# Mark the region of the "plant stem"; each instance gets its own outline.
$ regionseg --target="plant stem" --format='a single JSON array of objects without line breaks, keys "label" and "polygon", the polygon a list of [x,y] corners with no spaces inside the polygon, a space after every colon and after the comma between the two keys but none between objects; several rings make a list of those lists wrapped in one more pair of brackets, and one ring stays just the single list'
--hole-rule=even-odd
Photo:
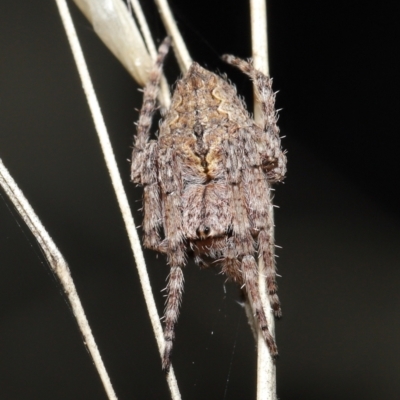
[{"label": "plant stem", "polygon": [[168,33],[173,39],[173,47],[180,69],[183,74],[188,70],[192,62],[192,60],[190,56],[184,41],[180,33],[168,4],[167,0],[155,0],[161,17]]},{"label": "plant stem", "polygon": [[54,242],[44,227],[20,189],[18,187],[0,159],[0,184],[12,202],[19,214],[33,234],[41,247],[52,270],[58,278],[68,299],[84,340],[84,342],[89,351],[109,399],[116,400],[117,398],[106,370],[90,327],[83,308],[75,286],[67,263]]},{"label": "plant stem", "polygon": [[[119,172],[111,144],[100,108],[90,77],[80,44],[68,9],[65,0],[56,0],[79,73],[98,136],[107,168],[109,172],[113,186],[126,228],[135,260],[146,304],[160,354],[163,354],[164,344],[164,339],[161,325],[150,283],[139,238]],[[173,400],[180,400],[181,398],[172,366],[169,373],[166,377]]]},{"label": "plant stem", "polygon": [[[151,35],[150,29],[145,18],[143,11],[140,4],[139,0],[130,0],[131,5],[134,13],[137,19],[148,51],[154,63],[157,57],[157,50]],[[164,75],[163,74],[160,81],[159,100],[162,106],[169,108],[170,104],[170,94],[169,90],[168,83]]]},{"label": "plant stem", "polygon": [[[269,76],[268,48],[267,33],[267,17],[266,0],[250,0],[251,19],[252,55],[255,68]],[[260,329],[258,329],[257,346],[258,353],[257,368],[257,400],[276,400],[276,369],[274,361],[271,356],[265,342]],[[266,315],[270,334],[275,337],[275,323],[273,314],[266,290],[263,259],[259,256],[259,286],[261,298]],[[271,253],[274,257],[274,224],[272,200],[271,199],[269,213],[270,219],[269,221],[271,242],[272,244]],[[254,116],[256,122],[262,122],[261,109],[260,104],[255,95]]]}]

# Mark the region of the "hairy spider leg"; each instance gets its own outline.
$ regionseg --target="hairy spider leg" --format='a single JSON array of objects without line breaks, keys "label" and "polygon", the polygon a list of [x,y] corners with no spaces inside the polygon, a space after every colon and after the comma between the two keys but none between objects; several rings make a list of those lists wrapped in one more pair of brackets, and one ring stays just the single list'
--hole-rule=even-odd
[{"label": "hairy spider leg", "polygon": [[[226,252],[231,253],[234,248],[236,259],[241,260],[241,264],[239,270],[242,276],[242,282],[245,286],[244,288],[250,299],[251,304],[266,343],[270,351],[272,357],[276,357],[278,353],[274,338],[269,331],[266,316],[262,305],[258,282],[258,267],[254,257],[255,251],[253,238],[251,234],[251,227],[248,210],[246,206],[245,185],[245,179],[249,174],[245,173],[252,167],[248,163],[245,155],[239,151],[240,148],[233,138],[224,142],[224,147],[226,158],[226,178],[231,188],[231,192],[232,198],[230,203],[232,208],[232,213],[233,249],[231,245]],[[231,261],[232,253],[227,258]],[[230,273],[226,267],[226,273]],[[240,138],[239,131],[236,132]]]},{"label": "hairy spider leg", "polygon": [[168,295],[164,315],[165,328],[164,329],[165,346],[162,361],[162,369],[166,372],[168,372],[170,367],[170,362],[175,335],[174,328],[178,318],[180,306],[182,298],[183,286],[184,280],[182,268],[179,266],[171,266],[170,273],[168,278],[167,291]]},{"label": "hairy spider leg", "polygon": [[268,294],[275,316],[279,318],[282,314],[279,299],[277,295],[276,270],[274,252],[274,242],[269,232],[272,228],[272,222],[269,209],[271,208],[270,183],[281,181],[284,177],[286,172],[286,155],[282,152],[277,121],[277,114],[275,110],[275,95],[272,90],[272,80],[260,71],[256,70],[251,63],[231,55],[223,55],[224,61],[236,67],[251,78],[255,85],[257,95],[261,105],[263,121],[263,129],[262,136],[257,135],[252,139],[252,143],[256,143],[257,151],[247,153],[253,158],[252,154],[259,153],[261,160],[261,164],[266,173],[266,177],[259,167],[259,162],[255,162],[252,173],[247,173],[245,180],[250,218],[256,231],[258,231],[258,245],[259,257],[263,258],[264,263]]},{"label": "hairy spider leg", "polygon": [[268,180],[270,183],[283,181],[286,171],[286,157],[281,148],[281,141],[279,135],[279,129],[277,125],[278,116],[275,110],[275,95],[272,89],[272,79],[253,67],[252,61],[246,61],[231,55],[225,55],[221,58],[226,62],[236,67],[251,78],[254,84],[256,90],[256,94],[261,105],[263,122],[261,127],[263,131],[263,136],[262,140],[257,140],[257,144],[261,152],[264,168],[267,172]]},{"label": "hairy spider leg", "polygon": [[[172,349],[172,342],[174,338],[174,326],[178,317],[183,287],[183,273],[181,267],[184,263],[185,257],[182,248],[178,243],[183,241],[179,233],[177,215],[179,211],[180,191],[176,184],[178,179],[174,174],[174,164],[176,160],[169,147],[160,151],[157,141],[149,141],[151,124],[155,111],[163,62],[171,43],[170,38],[165,38],[160,47],[156,62],[150,74],[148,83],[144,89],[144,98],[139,118],[132,156],[131,180],[144,186],[144,220],[143,224],[144,238],[144,247],[167,253],[171,267],[167,287],[167,300],[164,314],[165,324],[164,336],[166,341],[162,363],[163,370],[168,371],[170,364],[170,356]],[[168,240],[161,243],[160,232],[163,215],[165,220],[164,232]],[[161,173],[158,167],[160,155],[164,151],[165,167]],[[178,244],[180,251],[175,251]]]},{"label": "hairy spider leg", "polygon": [[154,114],[157,109],[157,97],[159,90],[159,86],[162,73],[163,62],[169,50],[171,43],[171,39],[167,36],[161,44],[158,50],[158,53],[156,61],[149,75],[149,79],[143,91],[143,101],[137,125],[137,133],[135,138],[134,149],[145,151],[145,148],[150,136],[150,130]]},{"label": "hairy spider leg", "polygon": [[170,359],[175,335],[174,330],[179,314],[179,308],[181,304],[184,280],[183,275],[182,268],[186,263],[186,258],[185,245],[182,233],[182,216],[181,212],[182,190],[181,176],[179,172],[177,155],[173,146],[169,146],[167,142],[160,149],[160,154],[159,163],[162,159],[162,168],[160,168],[159,177],[163,207],[164,229],[166,239],[166,243],[168,262],[171,268],[168,281],[167,290],[167,299],[164,314],[164,320],[165,326],[164,330],[165,346],[162,362],[162,366],[163,370],[168,371],[170,364]]},{"label": "hairy spider leg", "polygon": [[264,269],[263,273],[265,274],[267,286],[267,292],[271,305],[275,318],[282,318],[282,312],[281,307],[277,291],[278,287],[276,281],[276,270],[274,253],[272,250],[274,245],[271,236],[266,229],[262,229],[258,236],[258,248],[259,258],[262,258],[264,262]]},{"label": "hairy spider leg", "polygon": [[246,194],[246,201],[252,228],[253,235],[257,238],[258,256],[263,259],[264,269],[262,272],[266,278],[268,296],[275,316],[279,319],[282,315],[280,303],[277,293],[276,273],[274,251],[274,243],[270,233],[272,221],[270,221],[271,207],[270,186],[264,172],[260,166],[255,166],[248,170],[244,171],[243,181],[244,183],[244,190]]},{"label": "hairy spider leg", "polygon": [[154,250],[160,251],[160,242],[161,244],[160,230],[162,226],[162,210],[159,184],[158,181],[158,170],[157,166],[158,150],[158,145],[156,141],[150,141],[146,146],[145,157],[142,168],[142,183],[144,188],[143,199],[143,209],[144,213],[143,222],[143,243],[145,247]]},{"label": "hairy spider leg", "polygon": [[156,62],[149,76],[149,80],[144,89],[143,103],[140,112],[132,155],[131,180],[144,186],[144,196],[143,201],[144,207],[143,236],[144,246],[154,250],[161,251],[160,246],[161,239],[159,231],[162,225],[162,213],[158,181],[158,167],[157,163],[158,153],[158,143],[153,140],[149,142],[151,124],[155,112],[160,79],[161,79],[163,62],[168,52],[171,43],[171,39],[167,37],[160,46]]}]

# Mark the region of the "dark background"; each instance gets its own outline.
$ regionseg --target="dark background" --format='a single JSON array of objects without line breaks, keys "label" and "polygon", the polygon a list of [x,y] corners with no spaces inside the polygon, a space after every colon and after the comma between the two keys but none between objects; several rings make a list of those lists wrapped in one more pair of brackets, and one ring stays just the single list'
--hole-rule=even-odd
[{"label": "dark background", "polygon": [[[335,2],[270,0],[269,6],[270,64],[281,115],[280,122],[284,147],[288,149],[288,174],[285,184],[277,186],[276,237],[283,250],[278,251],[279,282],[284,318],[277,325],[277,339],[281,355],[277,369],[279,399],[400,399],[400,332],[400,224],[398,180],[399,172],[399,82],[398,78],[399,6],[397,1],[373,2],[339,1]],[[2,0],[0,10],[0,155],[69,263],[97,342],[119,399],[169,399],[168,393],[129,244],[72,57],[54,0],[20,1]],[[62,292],[28,230],[6,200],[0,200],[0,399],[106,399],[105,394]],[[174,364],[183,399],[255,399],[256,352],[235,285],[225,284],[217,270],[201,271],[191,263],[185,271],[185,291],[175,347]],[[130,147],[141,96],[135,83],[102,44],[80,12],[70,4],[136,220],[139,226],[141,192],[129,182]],[[251,56],[247,1],[171,0],[171,5],[193,58],[210,69],[228,72],[242,94],[251,100],[251,87],[247,79],[219,61],[219,56],[227,52],[243,57]],[[164,259],[146,251],[157,304],[161,313],[164,299],[161,292],[168,270]],[[157,41],[165,36],[154,5],[146,1],[146,11]],[[176,79],[173,56],[167,60],[167,72],[171,83]]]}]

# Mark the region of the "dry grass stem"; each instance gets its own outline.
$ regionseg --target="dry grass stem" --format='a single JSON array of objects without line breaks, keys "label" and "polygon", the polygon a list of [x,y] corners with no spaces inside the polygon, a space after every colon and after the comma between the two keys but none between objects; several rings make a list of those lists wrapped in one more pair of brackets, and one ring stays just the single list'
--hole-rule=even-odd
[{"label": "dry grass stem", "polygon": [[[268,44],[267,35],[267,17],[266,0],[250,0],[251,20],[252,55],[255,68],[269,76]],[[257,400],[276,400],[276,369],[274,361],[271,356],[259,328],[258,330],[257,347],[258,351],[257,372]],[[275,338],[275,321],[269,300],[266,291],[265,277],[263,273],[264,267],[262,258],[260,256],[259,261],[259,284],[262,301],[266,315],[270,332]],[[268,215],[271,217],[269,222],[270,230],[271,242],[274,243],[274,230],[273,211],[272,200],[271,205]],[[256,122],[261,120],[261,108],[256,95],[255,97],[254,115]],[[275,249],[271,249],[273,255]]]},{"label": "dry grass stem", "polygon": [[[138,271],[149,315],[160,353],[164,350],[164,339],[160,321],[147,272],[140,242],[119,172],[104,121],[92,83],[68,8],[64,0],[56,0],[78,70],[100,142],[106,164],[123,218],[125,224]],[[172,368],[167,376],[167,380],[170,390],[172,399],[177,400],[181,398],[174,373]]]},{"label": "dry grass stem", "polygon": [[155,0],[156,5],[157,4],[159,12],[164,24],[168,34],[172,37],[173,41],[173,47],[180,69],[183,74],[188,70],[192,62],[192,60],[190,56],[184,41],[180,33],[168,4],[167,0]]},{"label": "dry grass stem", "polygon": [[58,278],[68,299],[86,345],[89,351],[109,399],[116,400],[117,398],[106,370],[94,338],[79,297],[68,266],[64,258],[23,194],[0,159],[0,184],[22,218],[35,237],[43,251],[51,268]]},{"label": "dry grass stem", "polygon": [[[157,55],[157,50],[151,35],[150,29],[148,25],[142,9],[140,4],[138,0],[130,0],[134,14],[137,19],[145,42],[148,50],[153,62],[155,62]],[[160,104],[167,108],[168,108],[170,104],[170,98],[171,98],[168,84],[166,79],[164,75],[162,75],[160,83],[159,98]]]},{"label": "dry grass stem", "polygon": [[269,76],[268,42],[267,37],[267,17],[266,0],[250,0],[251,16],[251,28],[252,50],[252,56],[255,68]]}]

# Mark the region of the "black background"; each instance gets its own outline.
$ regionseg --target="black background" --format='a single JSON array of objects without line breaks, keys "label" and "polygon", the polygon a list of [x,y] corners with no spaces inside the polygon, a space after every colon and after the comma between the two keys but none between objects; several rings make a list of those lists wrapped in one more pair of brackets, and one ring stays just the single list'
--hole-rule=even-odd
[{"label": "black background", "polygon": [[[400,224],[398,178],[399,121],[398,2],[314,1],[272,1],[268,2],[270,64],[281,115],[280,125],[289,159],[287,181],[276,188],[276,237],[283,250],[278,251],[279,282],[284,318],[277,325],[277,339],[281,355],[277,369],[279,399],[400,399],[400,303],[399,288]],[[69,47],[54,0],[19,1],[3,0],[0,7],[0,155],[69,263],[97,342],[119,399],[168,399],[168,392],[129,245]],[[64,297],[31,235],[7,200],[0,202],[0,399],[106,399],[104,392]],[[253,339],[234,285],[226,284],[216,270],[201,271],[191,263],[185,271],[186,284],[174,355],[174,364],[183,399],[255,399],[256,356]],[[80,12],[70,3],[131,205],[139,226],[141,191],[129,182],[130,147],[141,96],[135,83],[102,44]],[[210,69],[228,72],[242,94],[251,100],[249,80],[221,63],[218,56],[229,52],[244,58],[250,56],[249,16],[247,1],[173,0],[171,5],[193,58]],[[161,292],[168,272],[164,259],[146,251],[157,304],[161,313],[164,299]],[[165,36],[154,5],[146,0],[145,9],[157,41]],[[166,68],[171,83],[176,79],[173,55],[169,57]]]}]

